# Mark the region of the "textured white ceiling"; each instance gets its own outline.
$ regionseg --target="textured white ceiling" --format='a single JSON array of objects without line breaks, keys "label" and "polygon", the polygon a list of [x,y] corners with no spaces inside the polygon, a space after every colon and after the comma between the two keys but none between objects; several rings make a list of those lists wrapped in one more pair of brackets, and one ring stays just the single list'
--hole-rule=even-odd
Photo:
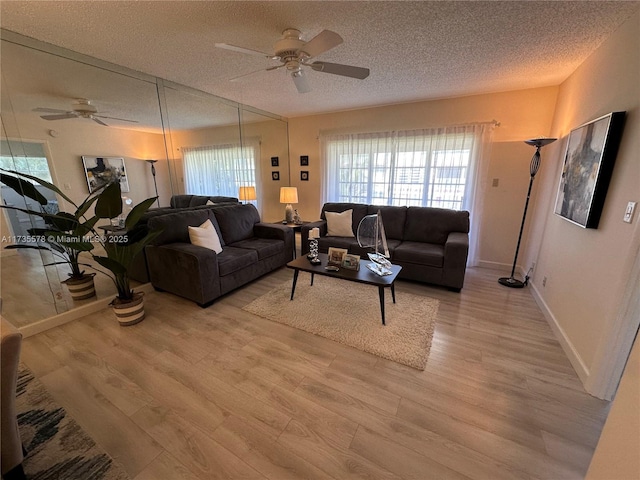
[{"label": "textured white ceiling", "polygon": [[[560,84],[603,41],[640,6],[637,1],[608,2],[592,1],[459,1],[389,2],[161,1],[0,1],[0,23],[3,28],[118,64],[209,92],[288,117],[378,105]],[[231,83],[230,78],[274,65],[272,61],[215,48],[217,42],[234,44],[270,53],[282,30],[290,27],[300,29],[306,41],[324,29],[334,30],[343,37],[344,43],[316,59],[371,68],[371,76],[363,81],[310,71],[306,73],[314,91],[300,95],[282,70],[258,73]]]}]

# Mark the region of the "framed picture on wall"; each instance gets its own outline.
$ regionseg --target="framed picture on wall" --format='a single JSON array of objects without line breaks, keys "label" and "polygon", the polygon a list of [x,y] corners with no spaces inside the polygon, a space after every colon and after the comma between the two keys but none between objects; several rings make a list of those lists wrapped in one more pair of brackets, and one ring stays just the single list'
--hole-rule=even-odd
[{"label": "framed picture on wall", "polygon": [[309,179],[309,172],[307,171],[301,171],[301,181],[308,181]]},{"label": "framed picture on wall", "polygon": [[272,180],[277,181],[281,180],[280,179],[279,171],[272,171]]},{"label": "framed picture on wall", "polygon": [[279,165],[279,157],[275,156],[277,157],[271,157],[271,166],[274,167],[278,167]]},{"label": "framed picture on wall", "polygon": [[309,164],[309,157],[306,155],[302,156],[300,156],[300,165],[303,166],[308,166]]},{"label": "framed picture on wall", "polygon": [[109,183],[115,182],[119,182],[121,187],[122,192],[130,192],[125,166],[124,158],[120,157],[100,157],[82,156],[83,165],[90,194],[97,189]]},{"label": "framed picture on wall", "polygon": [[625,112],[614,112],[572,129],[568,137],[561,178],[559,184],[554,213],[567,220],[584,228],[597,228],[604,205],[606,195],[622,133]]}]

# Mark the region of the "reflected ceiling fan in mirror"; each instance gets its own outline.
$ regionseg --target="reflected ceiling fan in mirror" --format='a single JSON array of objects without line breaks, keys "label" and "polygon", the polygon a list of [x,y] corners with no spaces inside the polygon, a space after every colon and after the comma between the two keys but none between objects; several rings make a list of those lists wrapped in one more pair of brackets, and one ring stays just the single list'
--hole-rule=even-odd
[{"label": "reflected ceiling fan in mirror", "polygon": [[90,100],[82,98],[77,98],[72,103],[72,109],[67,111],[58,109],[46,108],[41,107],[33,109],[34,112],[45,113],[49,113],[49,115],[41,115],[41,118],[49,121],[70,119],[77,118],[82,118],[89,119],[103,126],[110,126],[100,119],[108,119],[133,123],[139,123],[136,121],[122,118],[99,115],[96,107],[92,104]]},{"label": "reflected ceiling fan in mirror", "polygon": [[[316,36],[307,42],[301,40],[301,32],[293,28],[289,28],[283,31],[283,38],[277,41],[274,46],[274,55],[225,43],[216,43],[215,47],[279,61],[282,64],[265,69],[269,71],[284,68],[290,74],[299,93],[306,93],[311,91],[303,67],[307,67],[314,71],[349,77],[362,80],[368,77],[370,72],[368,68],[318,61],[310,61],[315,57],[330,50],[343,43],[343,39],[336,33],[328,30],[324,30]],[[236,79],[251,75],[258,72],[253,72],[234,78]]]}]

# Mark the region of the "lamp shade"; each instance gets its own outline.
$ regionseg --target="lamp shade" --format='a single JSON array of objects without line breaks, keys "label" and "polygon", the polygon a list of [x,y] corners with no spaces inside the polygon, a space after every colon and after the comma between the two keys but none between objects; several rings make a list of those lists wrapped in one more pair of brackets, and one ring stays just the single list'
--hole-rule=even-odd
[{"label": "lamp shade", "polygon": [[256,195],[256,191],[254,186],[243,186],[239,187],[239,200],[244,201],[250,201],[255,200],[257,199]]},{"label": "lamp shade", "polygon": [[287,204],[298,203],[298,198],[297,187],[281,187],[280,192],[280,203]]}]

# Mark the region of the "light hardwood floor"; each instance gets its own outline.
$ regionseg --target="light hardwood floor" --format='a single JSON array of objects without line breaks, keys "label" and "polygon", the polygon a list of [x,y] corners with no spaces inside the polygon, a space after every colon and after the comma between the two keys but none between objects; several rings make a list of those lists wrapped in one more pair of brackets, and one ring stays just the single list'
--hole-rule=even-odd
[{"label": "light hardwood floor", "polygon": [[441,300],[434,339],[426,370],[421,372],[246,313],[240,308],[277,285],[291,279],[292,271],[283,268],[232,293],[205,309],[166,293],[151,293],[146,300],[147,319],[136,327],[118,327],[110,309],[24,340],[23,359],[64,407],[135,480],[228,479],[244,478],[275,479],[583,479],[608,411],[609,404],[587,395],[527,289],[513,290],[499,286],[495,270],[470,269],[461,294],[400,280],[395,288]]}]

